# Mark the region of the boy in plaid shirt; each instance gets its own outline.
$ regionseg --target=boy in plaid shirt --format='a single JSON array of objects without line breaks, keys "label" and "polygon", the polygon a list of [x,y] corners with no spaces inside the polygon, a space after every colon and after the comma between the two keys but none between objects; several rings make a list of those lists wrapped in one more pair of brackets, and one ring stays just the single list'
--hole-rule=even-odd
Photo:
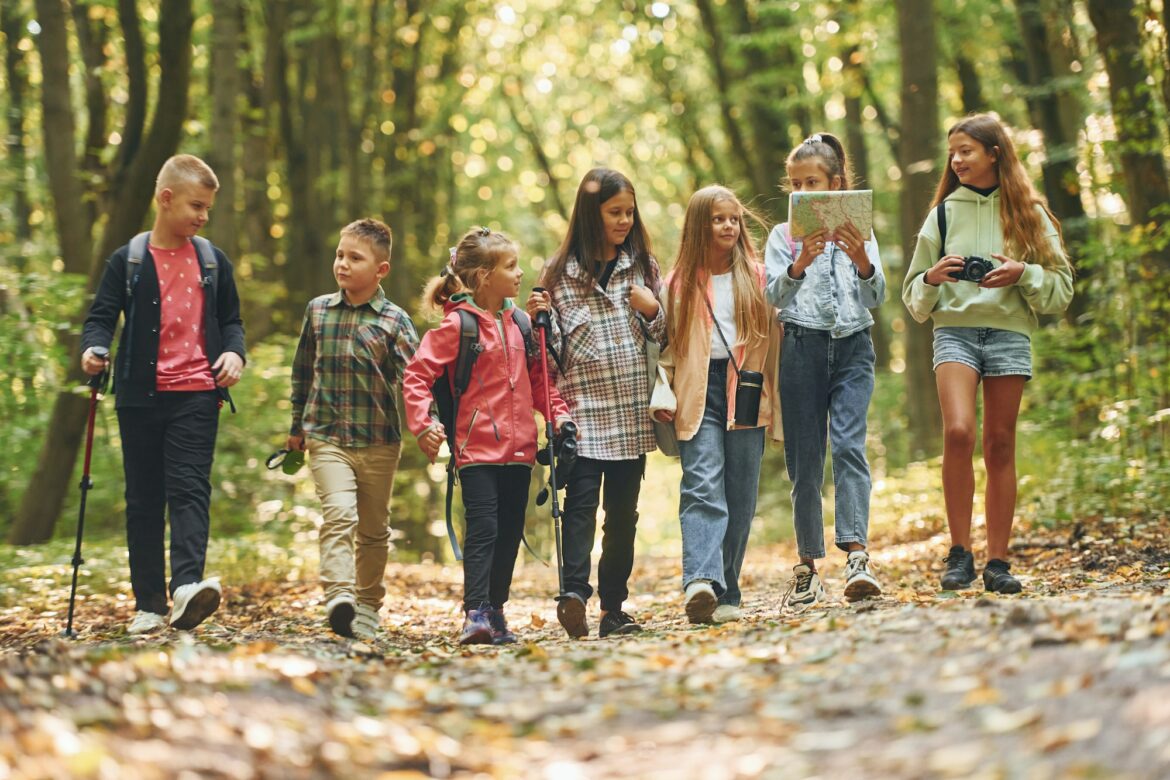
[{"label": "boy in plaid shirt", "polygon": [[379,283],[390,272],[391,230],[379,220],[361,219],[343,228],[332,267],[340,291],[312,299],[307,307],[292,372],[292,421],[287,446],[290,450],[308,450],[311,470],[322,505],[323,523],[320,532],[320,570],[329,625],[336,635],[373,641],[386,588],[383,581],[389,546],[389,501],[401,447],[401,426],[397,401],[405,366],[419,345],[418,335],[407,313],[387,299]]}]

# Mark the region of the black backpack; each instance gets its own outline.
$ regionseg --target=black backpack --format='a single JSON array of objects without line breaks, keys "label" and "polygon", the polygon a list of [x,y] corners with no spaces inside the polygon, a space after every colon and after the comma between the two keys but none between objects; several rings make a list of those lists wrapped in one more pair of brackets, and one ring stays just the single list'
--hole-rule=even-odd
[{"label": "black backpack", "polygon": [[[431,390],[447,440],[451,455],[447,465],[446,520],[449,539],[457,561],[462,559],[462,553],[454,531],[452,516],[453,487],[456,480],[456,456],[457,448],[455,428],[460,400],[470,383],[473,368],[483,348],[479,341],[479,319],[471,312],[464,309],[456,309],[460,322],[460,333],[456,360],[448,366],[432,385]],[[513,311],[513,320],[521,332],[524,341],[526,357],[536,353],[530,320],[526,312],[518,308]]]}]

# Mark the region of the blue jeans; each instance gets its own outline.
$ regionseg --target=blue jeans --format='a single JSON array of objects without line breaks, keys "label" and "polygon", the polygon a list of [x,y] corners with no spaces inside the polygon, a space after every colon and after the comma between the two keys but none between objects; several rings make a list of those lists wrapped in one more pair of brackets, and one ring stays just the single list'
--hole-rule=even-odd
[{"label": "blue jeans", "polygon": [[867,413],[874,386],[875,355],[868,329],[840,339],[832,339],[828,332],[786,324],[780,370],[780,385],[787,470],[793,485],[791,494],[799,556],[814,559],[825,558],[821,487],[823,483],[827,439],[831,441],[835,497],[835,544],[844,551],[850,543],[867,544],[871,480],[866,454]]},{"label": "blue jeans", "polygon": [[761,428],[727,430],[727,407],[726,388],[728,360],[712,360],[710,364],[704,415],[693,439],[678,442],[683,472],[680,491],[680,515],[683,555],[683,587],[696,580],[711,580],[720,604],[739,606],[741,599],[738,581],[755,510],[765,431]]}]

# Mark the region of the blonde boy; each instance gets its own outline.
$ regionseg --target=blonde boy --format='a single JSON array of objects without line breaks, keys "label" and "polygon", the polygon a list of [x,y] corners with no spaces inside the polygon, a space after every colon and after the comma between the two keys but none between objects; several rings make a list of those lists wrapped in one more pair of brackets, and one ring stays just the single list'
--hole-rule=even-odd
[{"label": "blonde boy", "polygon": [[[190,630],[216,611],[222,596],[219,581],[203,578],[209,532],[210,476],[221,405],[231,401],[228,389],[239,381],[245,362],[244,332],[231,264],[224,253],[196,235],[208,221],[219,183],[212,169],[196,156],[176,155],[165,162],[156,179],[156,215],[151,231],[136,238],[110,255],[82,333],[82,369],[93,376],[108,365],[94,354],[94,347],[109,348],[120,316],[126,315],[113,372],[126,482],[127,545],[136,610],[127,631],[137,635],[165,627]],[[164,545],[168,509],[171,529],[169,594],[173,599],[169,620]]]}]

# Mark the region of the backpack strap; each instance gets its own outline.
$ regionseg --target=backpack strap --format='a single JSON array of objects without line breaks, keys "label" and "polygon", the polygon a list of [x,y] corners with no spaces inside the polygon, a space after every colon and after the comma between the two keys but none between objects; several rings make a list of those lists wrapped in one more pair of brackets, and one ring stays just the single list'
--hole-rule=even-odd
[{"label": "backpack strap", "polygon": [[[130,334],[133,330],[134,304],[134,293],[139,281],[144,260],[147,254],[150,231],[137,233],[129,243],[126,259],[125,276],[125,291],[123,305],[125,320],[124,331]],[[123,349],[125,354],[120,356],[123,369],[123,379],[128,379],[131,363],[133,338],[126,338]]]},{"label": "backpack strap", "polygon": [[536,345],[533,336],[532,322],[528,315],[524,310],[518,307],[513,310],[513,320],[521,333],[525,347],[526,356],[533,356],[538,354]]},{"label": "backpack strap", "polygon": [[785,239],[790,250],[790,254],[794,261],[796,258],[796,249],[795,242],[792,237],[789,223],[784,223],[781,227],[781,232]]},{"label": "backpack strap", "polygon": [[946,239],[947,231],[945,201],[939,203],[936,208],[936,217],[940,236],[939,251],[939,259],[945,256]]},{"label": "backpack strap", "polygon": [[192,240],[196,249],[202,272],[200,281],[200,285],[209,292],[213,305],[217,300],[218,274],[218,263],[212,243],[207,239],[201,236],[194,236]]},{"label": "backpack strap", "polygon": [[447,491],[445,504],[447,532],[452,549],[457,561],[461,561],[463,557],[454,528],[452,506],[454,486],[457,480],[457,459],[458,447],[456,431],[460,398],[470,383],[471,375],[474,365],[483,349],[479,341],[479,325],[477,317],[471,312],[464,309],[456,309],[460,322],[460,332],[454,370],[451,375],[453,388],[452,415],[452,425],[449,434],[449,447],[451,454],[447,467]]},{"label": "backpack strap", "polygon": [[137,233],[129,243],[126,261],[125,278],[125,288],[124,309],[127,313],[127,319],[132,310],[133,294],[139,280],[144,259],[147,253],[150,231]]}]

